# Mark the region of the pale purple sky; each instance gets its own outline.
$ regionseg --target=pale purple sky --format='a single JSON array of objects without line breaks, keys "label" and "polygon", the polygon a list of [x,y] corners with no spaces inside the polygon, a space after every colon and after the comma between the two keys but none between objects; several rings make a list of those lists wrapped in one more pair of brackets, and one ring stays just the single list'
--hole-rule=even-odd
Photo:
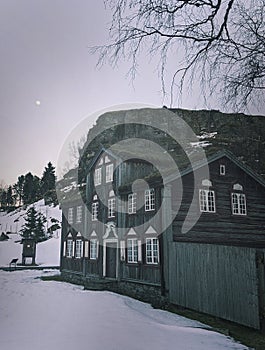
[{"label": "pale purple sky", "polygon": [[[96,69],[96,57],[89,54],[87,47],[107,42],[109,25],[111,18],[110,12],[104,9],[103,0],[92,1],[88,0],[0,0],[0,45],[1,61],[0,68],[0,114],[1,128],[0,147],[1,151],[0,162],[0,179],[9,184],[16,182],[18,176],[30,171],[40,177],[49,160],[56,165],[60,150],[67,137],[80,121],[94,112],[110,106],[128,103],[137,103],[150,104],[158,107],[168,103],[161,98],[161,88],[155,65],[144,57],[133,87],[126,75],[129,68],[128,63],[122,63],[114,70],[106,65],[101,70]],[[193,108],[210,108],[221,109],[214,101],[205,106],[198,89],[193,91],[193,95],[183,98],[181,105],[174,107]],[[96,121],[91,117],[90,126]],[[35,104],[39,99],[40,105]]]}]

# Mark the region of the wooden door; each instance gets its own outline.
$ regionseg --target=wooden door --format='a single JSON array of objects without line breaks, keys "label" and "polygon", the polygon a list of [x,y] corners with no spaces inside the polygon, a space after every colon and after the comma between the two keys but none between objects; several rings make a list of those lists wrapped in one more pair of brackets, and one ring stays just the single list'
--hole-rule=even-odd
[{"label": "wooden door", "polygon": [[115,278],[116,278],[116,273],[117,255],[117,244],[115,243],[107,243],[106,248],[106,277]]}]

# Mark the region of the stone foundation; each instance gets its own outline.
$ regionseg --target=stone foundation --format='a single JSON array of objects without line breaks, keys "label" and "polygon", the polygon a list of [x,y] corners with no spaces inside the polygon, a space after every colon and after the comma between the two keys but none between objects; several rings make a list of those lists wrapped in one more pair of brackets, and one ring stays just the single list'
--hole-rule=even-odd
[{"label": "stone foundation", "polygon": [[92,290],[109,291],[124,295],[149,303],[154,307],[160,308],[164,308],[168,303],[166,298],[161,295],[161,287],[158,285],[156,285],[139,281],[129,280],[123,280],[119,281],[105,278],[100,279],[95,276],[87,276],[85,277],[81,274],[70,272],[62,271],[61,276],[64,281],[84,286],[84,288],[88,290]]}]

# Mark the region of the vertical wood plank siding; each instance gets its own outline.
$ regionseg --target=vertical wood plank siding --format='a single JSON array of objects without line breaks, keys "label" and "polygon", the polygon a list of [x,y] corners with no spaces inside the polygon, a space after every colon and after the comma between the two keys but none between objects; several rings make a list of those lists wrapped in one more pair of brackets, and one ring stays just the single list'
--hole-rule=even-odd
[{"label": "vertical wood plank siding", "polygon": [[170,271],[170,281],[169,296],[170,302],[189,308],[258,329],[260,328],[259,317],[258,287],[256,261],[255,256],[256,250],[251,248],[213,245],[207,244],[181,243],[174,242],[172,247],[173,251],[173,256],[172,265]]}]

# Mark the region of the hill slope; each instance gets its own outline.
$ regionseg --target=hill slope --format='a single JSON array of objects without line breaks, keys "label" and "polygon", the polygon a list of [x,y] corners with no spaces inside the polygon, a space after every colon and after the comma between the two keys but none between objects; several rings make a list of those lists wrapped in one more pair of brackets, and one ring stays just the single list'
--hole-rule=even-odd
[{"label": "hill slope", "polygon": [[[20,243],[21,236],[20,238],[19,232],[25,222],[24,218],[29,207],[34,205],[35,209],[43,214],[47,217],[47,227],[50,227],[52,223],[51,219],[55,219],[61,222],[61,211],[58,206],[54,207],[45,205],[44,200],[40,200],[24,209],[20,208],[10,213],[0,212],[0,230],[8,235],[9,240],[5,241],[0,241],[0,266],[7,266],[13,258],[19,258],[18,263],[21,263],[22,253],[22,246]],[[38,265],[51,266],[59,266],[60,248],[60,240],[61,230],[59,229],[53,233],[53,237],[37,245],[36,262]]]}]

